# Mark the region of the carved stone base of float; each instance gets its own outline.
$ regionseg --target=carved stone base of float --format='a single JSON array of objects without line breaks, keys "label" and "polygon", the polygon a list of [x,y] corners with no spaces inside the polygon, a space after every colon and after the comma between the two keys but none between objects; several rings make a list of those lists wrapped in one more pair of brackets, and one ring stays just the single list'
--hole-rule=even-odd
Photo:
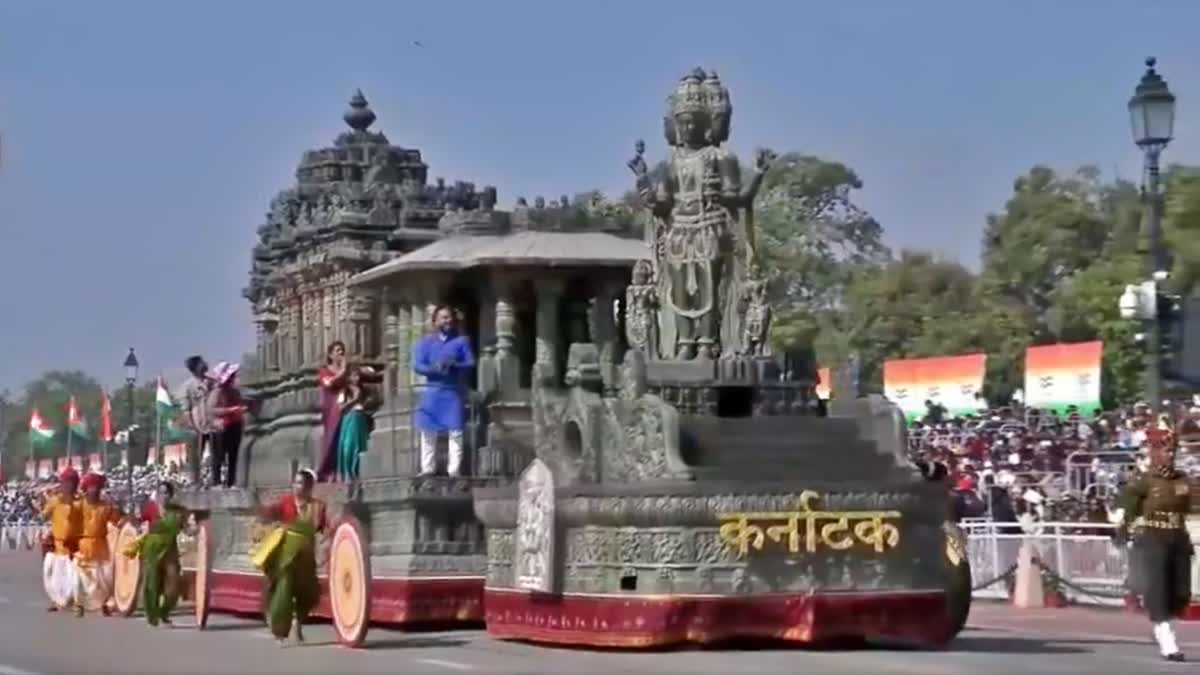
[{"label": "carved stone base of float", "polygon": [[[451,623],[476,624],[484,620],[483,597],[484,578],[480,577],[384,578],[377,577],[372,580],[371,623],[395,626],[410,626]],[[261,574],[223,571],[213,571],[211,579],[212,587],[211,602],[212,610],[243,615],[261,615],[264,578]],[[327,578],[320,576],[321,598],[312,615],[318,618],[327,619],[331,618]]]},{"label": "carved stone base of float", "polygon": [[801,643],[820,643],[844,639],[884,639],[940,646],[950,631],[945,621],[935,619],[946,616],[944,592],[936,591],[792,594],[745,596],[657,596],[581,594],[548,595],[512,590],[488,588],[485,593],[487,631],[496,638],[591,647],[648,648],[688,643],[705,644],[740,638],[771,639]]}]

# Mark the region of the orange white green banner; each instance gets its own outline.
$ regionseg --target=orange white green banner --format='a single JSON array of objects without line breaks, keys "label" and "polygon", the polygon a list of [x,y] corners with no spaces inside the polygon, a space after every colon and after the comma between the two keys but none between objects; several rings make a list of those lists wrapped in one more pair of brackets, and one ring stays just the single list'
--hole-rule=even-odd
[{"label": "orange white green banner", "polygon": [[828,401],[831,396],[830,368],[818,368],[817,371],[819,381],[816,387],[816,395],[822,400]]},{"label": "orange white green banner", "polygon": [[926,401],[941,405],[951,415],[975,414],[982,405],[976,395],[981,392],[986,369],[986,354],[979,353],[956,356],[889,360],[884,362],[883,375],[885,396],[900,407],[909,420],[919,418],[927,413]]},{"label": "orange white green banner", "polygon": [[1082,415],[1088,416],[1101,407],[1100,394],[1103,341],[1079,343],[1065,343],[1027,348],[1025,363],[1025,404],[1029,407],[1045,410],[1052,410],[1064,416],[1072,406]]}]

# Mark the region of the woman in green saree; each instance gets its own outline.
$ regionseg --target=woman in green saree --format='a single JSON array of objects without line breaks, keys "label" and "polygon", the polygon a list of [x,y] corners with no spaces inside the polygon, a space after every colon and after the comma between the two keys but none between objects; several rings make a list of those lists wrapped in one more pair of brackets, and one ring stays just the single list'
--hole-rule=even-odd
[{"label": "woman in green saree", "polygon": [[282,643],[294,631],[296,642],[304,642],[302,625],[319,600],[320,592],[317,573],[317,538],[326,528],[326,511],[324,503],[312,497],[316,475],[311,469],[301,469],[294,478],[292,494],[285,496],[276,504],[265,509],[262,515],[266,519],[282,524],[263,539],[252,556],[254,564],[265,573],[266,579],[264,590],[264,613],[272,634]]},{"label": "woman in green saree", "polygon": [[175,492],[172,484],[164,481],[158,487],[154,500],[143,509],[141,520],[148,525],[145,534],[139,539],[131,553],[140,558],[142,574],[142,601],[147,622],[152,626],[164,625],[171,626],[170,616],[179,598],[181,575],[178,542],[178,536],[185,526],[188,518],[188,511],[173,502]]}]

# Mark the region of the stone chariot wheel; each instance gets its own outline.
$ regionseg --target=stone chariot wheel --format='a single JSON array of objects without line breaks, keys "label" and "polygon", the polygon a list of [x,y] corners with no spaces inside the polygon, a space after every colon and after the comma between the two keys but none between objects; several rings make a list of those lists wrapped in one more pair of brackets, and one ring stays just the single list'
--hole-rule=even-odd
[{"label": "stone chariot wheel", "polygon": [[944,526],[946,537],[946,550],[945,554],[947,566],[946,587],[947,633],[943,643],[950,643],[965,627],[969,616],[972,598],[972,577],[966,537],[962,530],[955,524],[947,522]]},{"label": "stone chariot wheel", "polygon": [[113,557],[114,567],[114,588],[113,595],[116,608],[121,615],[128,617],[136,611],[138,594],[141,578],[141,566],[139,557],[129,558],[124,553],[127,547],[137,540],[139,534],[137,528],[131,524],[126,524],[121,529],[117,537],[116,546]]},{"label": "stone chariot wheel", "polygon": [[369,627],[371,603],[371,573],[369,548],[365,530],[355,517],[348,515],[342,518],[334,530],[329,556],[328,577],[332,622],[339,641],[344,646],[356,648],[363,644]]},{"label": "stone chariot wheel", "polygon": [[209,617],[211,605],[211,592],[210,575],[212,564],[212,550],[210,534],[210,523],[205,520],[198,523],[195,542],[195,568],[193,592],[196,627],[201,630],[206,628]]}]

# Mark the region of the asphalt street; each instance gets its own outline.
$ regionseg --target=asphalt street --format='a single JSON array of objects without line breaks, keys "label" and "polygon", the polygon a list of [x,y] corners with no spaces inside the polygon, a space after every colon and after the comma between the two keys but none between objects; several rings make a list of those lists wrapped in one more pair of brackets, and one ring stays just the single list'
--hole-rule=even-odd
[{"label": "asphalt street", "polygon": [[[308,626],[305,645],[278,646],[259,622],[214,614],[206,631],[196,631],[190,613],[181,609],[174,628],[150,628],[139,618],[77,617],[46,612],[36,556],[28,553],[0,553],[0,675],[148,674],[179,673],[370,673],[511,675],[653,673],[663,675],[678,673],[851,674],[882,672],[906,675],[1087,673],[1091,675],[1200,671],[1200,664],[1171,664],[1160,661],[1149,637],[1149,625],[1139,616],[1096,610],[1044,610],[1020,612],[1000,605],[980,605],[973,611],[971,628],[945,651],[919,651],[877,646],[853,651],[796,649],[680,650],[632,653],[556,649],[492,640],[482,631],[408,633],[372,628],[365,649],[351,650],[337,646],[328,625]],[[1200,624],[1180,627],[1182,646],[1200,659]]]}]

